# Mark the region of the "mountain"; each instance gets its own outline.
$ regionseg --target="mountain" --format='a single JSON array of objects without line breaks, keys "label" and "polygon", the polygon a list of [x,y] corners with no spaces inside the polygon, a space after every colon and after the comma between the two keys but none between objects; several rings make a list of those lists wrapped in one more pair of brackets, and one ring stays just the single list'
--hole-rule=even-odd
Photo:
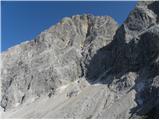
[{"label": "mountain", "polygon": [[61,21],[47,30],[43,32],[33,40],[22,43],[9,49],[1,54],[2,65],[1,66],[1,104],[2,118],[158,118],[159,108],[159,38],[159,1],[139,1],[135,7],[121,26],[119,26],[114,19],[108,16],[96,16],[88,14],[74,16],[65,18]]}]

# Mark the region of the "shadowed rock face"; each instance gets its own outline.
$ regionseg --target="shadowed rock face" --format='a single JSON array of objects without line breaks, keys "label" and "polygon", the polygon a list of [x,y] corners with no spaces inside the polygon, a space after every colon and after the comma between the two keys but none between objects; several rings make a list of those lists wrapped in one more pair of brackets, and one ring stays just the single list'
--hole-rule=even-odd
[{"label": "shadowed rock face", "polygon": [[[2,84],[1,96],[1,107],[6,110],[4,117],[29,118],[140,118],[138,117],[154,118],[158,117],[159,91],[159,40],[159,12],[158,10],[159,2],[157,1],[148,2],[140,1],[130,13],[128,17],[125,21],[119,28],[116,22],[111,17],[105,16],[79,15],[65,18],[56,25],[41,33],[38,37],[31,41],[16,46],[1,54],[2,62],[1,80]],[[23,114],[23,111],[32,109],[34,105],[33,111]],[[38,97],[40,102],[34,103]],[[14,108],[15,108],[15,112],[9,112]],[[25,106],[20,110],[17,109],[22,106]],[[38,111],[40,105],[42,110]],[[43,102],[42,98],[47,100]]]},{"label": "shadowed rock face", "polygon": [[[91,83],[95,83],[99,82],[103,84],[108,84],[109,88],[110,88],[116,92],[132,91],[130,90],[134,89],[136,91],[135,98],[137,105],[131,109],[131,117],[138,117],[138,115],[142,116],[148,113],[149,110],[158,106],[159,95],[158,91],[159,85],[159,44],[159,33],[158,12],[158,4],[157,0],[156,2],[139,2],[133,11],[131,11],[128,17],[124,23],[119,27],[116,33],[112,42],[99,50],[90,63],[87,76],[88,79],[91,79]],[[98,67],[103,71],[97,70],[98,75],[94,76],[92,75],[96,71],[92,68],[97,68],[98,65],[101,67]],[[98,81],[99,75],[104,75]],[[158,116],[158,110],[156,107],[157,111],[155,116]],[[100,60],[99,64],[95,63]],[[115,77],[109,77],[113,75]]]}]

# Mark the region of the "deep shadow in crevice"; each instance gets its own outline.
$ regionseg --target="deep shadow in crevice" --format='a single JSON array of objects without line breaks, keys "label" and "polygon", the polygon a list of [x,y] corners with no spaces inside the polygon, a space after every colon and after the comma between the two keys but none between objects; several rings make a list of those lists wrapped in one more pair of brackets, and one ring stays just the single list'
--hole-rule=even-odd
[{"label": "deep shadow in crevice", "polygon": [[[138,104],[137,99],[139,98],[139,94],[143,94],[145,91],[147,92],[145,96],[140,96],[143,98],[149,101],[143,102],[145,103],[141,106],[136,107],[131,109],[131,113],[137,113],[137,115],[142,116],[144,116],[140,113],[145,113],[144,115],[147,115],[147,117],[152,118],[158,118],[153,116],[153,114],[157,116],[159,109],[155,108],[155,106],[160,103],[159,102],[155,103],[154,100],[159,100],[159,97],[157,97],[158,93],[157,94],[158,89],[151,86],[152,83],[155,76],[159,75],[158,69],[159,69],[157,60],[159,55],[159,45],[158,47],[159,38],[158,34],[152,31],[147,31],[142,34],[137,38],[133,38],[129,43],[126,43],[124,35],[125,34],[125,30],[123,24],[117,31],[113,39],[113,41],[106,46],[98,50],[91,60],[88,65],[86,65],[87,70],[85,76],[88,81],[90,84],[94,84],[98,83],[103,84],[110,85],[115,78],[119,78],[125,74],[125,73],[132,72],[136,72],[137,74],[141,74],[140,72],[141,70],[146,68],[146,66],[149,66],[146,74],[148,74],[149,75],[146,81],[150,79],[151,79],[151,83],[148,83],[145,87],[144,91],[140,92],[138,91],[134,88],[132,88],[136,90],[136,93],[135,100]],[[150,106],[146,112],[142,111],[146,109],[145,107],[150,105],[147,104],[154,104]],[[137,79],[135,84],[137,84],[143,79]]]},{"label": "deep shadow in crevice", "polygon": [[85,76],[89,83],[93,84],[97,83],[108,84],[112,82],[113,78],[110,78],[110,80],[106,80],[107,76],[115,76],[119,77],[129,71],[137,71],[139,68],[140,64],[136,63],[132,63],[132,61],[137,61],[135,60],[134,60],[131,61],[132,58],[127,54],[133,54],[135,47],[136,47],[135,40],[133,40],[129,43],[126,43],[125,38],[125,29],[123,24],[117,31],[113,39],[109,44],[102,48],[97,51],[97,52],[92,58],[89,63],[89,64],[86,65],[86,71]]},{"label": "deep shadow in crevice", "polygon": [[158,42],[159,37],[157,33],[154,33],[154,30],[156,30],[156,26],[155,28],[153,27],[149,28],[149,30],[142,34],[141,34],[136,38],[134,38],[128,42],[125,41],[125,29],[123,24],[117,31],[113,39],[109,44],[102,48],[97,51],[97,52],[92,58],[86,66],[86,71],[85,75],[86,79],[92,84],[97,82],[96,81],[104,83],[108,83],[110,81],[99,80],[103,78],[104,78],[108,75],[119,76],[123,75],[128,72],[137,72],[141,69],[145,67],[145,66],[152,65],[153,71],[149,73],[153,74],[157,74],[157,64],[154,64],[159,55],[159,51]]},{"label": "deep shadow in crevice", "polygon": [[[85,74],[85,76],[89,83],[94,84],[97,82],[101,82],[103,83],[104,81],[103,82],[101,81],[97,81],[97,79],[98,79],[102,78],[101,79],[107,75],[107,74],[111,74],[112,70],[112,67],[114,62],[113,58],[114,59],[113,53],[112,53],[114,48],[112,47],[116,46],[114,44],[116,43],[117,39],[112,40],[109,44],[104,47],[99,49],[89,62],[90,63],[85,66],[87,70]],[[117,34],[119,30],[120,32],[120,29],[119,29],[116,34]]]}]

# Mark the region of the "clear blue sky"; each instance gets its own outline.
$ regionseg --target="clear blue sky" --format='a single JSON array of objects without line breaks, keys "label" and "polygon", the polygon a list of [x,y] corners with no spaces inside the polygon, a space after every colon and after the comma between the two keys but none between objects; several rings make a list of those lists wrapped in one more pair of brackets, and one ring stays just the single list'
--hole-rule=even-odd
[{"label": "clear blue sky", "polygon": [[113,2],[106,1],[94,2],[96,1],[88,2],[83,1],[79,2],[77,1],[65,2],[57,2],[53,1],[47,2],[36,2],[30,1],[26,2],[22,1],[13,2],[9,1],[11,2],[2,2],[1,6],[2,22],[2,31],[1,42],[2,46],[1,47],[2,51],[4,51],[13,46],[27,40],[30,40],[36,37],[39,33],[60,21],[63,17],[68,16],[72,16],[72,15],[88,13],[95,15],[107,15],[111,16],[120,24],[125,20],[129,13],[134,7],[136,3],[136,1],[127,1],[121,2],[123,1]]}]

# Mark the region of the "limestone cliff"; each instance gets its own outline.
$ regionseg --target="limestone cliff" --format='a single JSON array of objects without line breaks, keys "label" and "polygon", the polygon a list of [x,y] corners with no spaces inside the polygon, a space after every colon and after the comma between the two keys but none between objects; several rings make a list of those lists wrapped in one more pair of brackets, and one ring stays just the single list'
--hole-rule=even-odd
[{"label": "limestone cliff", "polygon": [[158,117],[159,92],[159,70],[159,21],[159,13],[158,9],[159,5],[159,1],[147,1],[149,2],[140,1],[130,13],[128,17],[122,25],[118,26],[114,19],[108,16],[95,16],[87,14],[67,17],[58,23],[42,33],[34,39],[13,47],[9,49],[1,54],[2,63],[1,70],[1,106],[4,111],[1,117],[8,118],[137,118],[145,117],[154,118]]}]

